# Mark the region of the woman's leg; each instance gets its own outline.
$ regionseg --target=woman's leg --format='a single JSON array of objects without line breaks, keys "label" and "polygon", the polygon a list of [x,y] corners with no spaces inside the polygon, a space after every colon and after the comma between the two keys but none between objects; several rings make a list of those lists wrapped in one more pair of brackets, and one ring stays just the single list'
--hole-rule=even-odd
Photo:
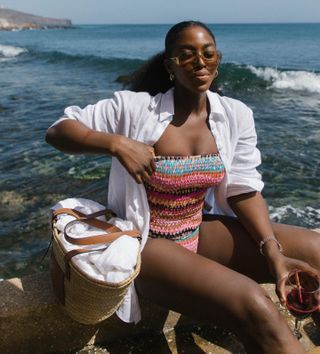
[{"label": "woman's leg", "polygon": [[[218,262],[259,282],[264,282],[273,281],[264,257],[259,252],[259,248],[236,218],[224,216],[212,216],[206,215],[200,229],[200,239],[198,253]],[[299,259],[304,261],[320,271],[320,234],[316,232],[299,227],[273,223],[272,225],[275,235],[283,247],[283,252],[286,256]]]},{"label": "woman's leg", "polygon": [[198,320],[219,325],[232,331],[242,340],[248,353],[262,353],[283,354],[304,353],[303,349],[297,340],[292,335],[286,323],[273,304],[259,285],[251,279],[199,254],[195,254],[172,242],[164,239],[151,239],[147,243],[142,253],[141,271],[136,281],[137,290],[144,297],[160,305],[171,309]]}]

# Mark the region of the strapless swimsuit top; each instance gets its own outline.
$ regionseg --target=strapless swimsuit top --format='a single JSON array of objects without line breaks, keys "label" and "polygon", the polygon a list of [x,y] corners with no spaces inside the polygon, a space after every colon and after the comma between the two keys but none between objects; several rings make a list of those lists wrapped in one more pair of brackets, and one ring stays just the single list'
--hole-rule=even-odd
[{"label": "strapless swimsuit top", "polygon": [[207,189],[218,185],[224,177],[225,173],[224,165],[218,153],[209,155],[187,156],[159,156],[155,157],[156,170],[151,176],[151,180],[145,184],[150,210],[150,227],[149,236],[156,238],[160,237],[172,240],[193,251],[196,251],[198,242],[198,230],[202,220],[202,210]]}]

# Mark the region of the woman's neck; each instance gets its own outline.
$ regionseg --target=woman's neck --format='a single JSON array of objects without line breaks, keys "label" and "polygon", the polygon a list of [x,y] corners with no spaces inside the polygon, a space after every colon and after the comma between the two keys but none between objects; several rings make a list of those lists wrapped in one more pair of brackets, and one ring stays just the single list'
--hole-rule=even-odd
[{"label": "woman's neck", "polygon": [[206,92],[195,93],[190,91],[179,88],[175,88],[174,92],[174,96],[175,112],[187,112],[191,113],[200,114],[207,110],[207,96]]}]

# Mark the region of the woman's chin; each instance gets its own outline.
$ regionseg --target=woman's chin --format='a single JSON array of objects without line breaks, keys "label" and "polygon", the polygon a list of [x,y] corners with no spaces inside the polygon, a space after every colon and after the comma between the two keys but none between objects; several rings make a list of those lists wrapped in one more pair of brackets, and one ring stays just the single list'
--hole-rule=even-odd
[{"label": "woman's chin", "polygon": [[200,84],[194,88],[194,92],[195,91],[200,93],[208,91],[210,89],[211,83],[202,83],[204,84]]},{"label": "woman's chin", "polygon": [[199,77],[201,78],[197,78],[194,82],[194,86],[193,84],[195,90],[199,92],[204,92],[210,89],[210,88],[212,84],[212,80],[205,80],[205,78]]},{"label": "woman's chin", "polygon": [[189,83],[185,85],[176,85],[176,88],[180,90],[186,90],[195,94],[199,94],[207,91],[210,89],[212,82],[211,80],[202,81],[200,80],[193,80],[192,83]]}]

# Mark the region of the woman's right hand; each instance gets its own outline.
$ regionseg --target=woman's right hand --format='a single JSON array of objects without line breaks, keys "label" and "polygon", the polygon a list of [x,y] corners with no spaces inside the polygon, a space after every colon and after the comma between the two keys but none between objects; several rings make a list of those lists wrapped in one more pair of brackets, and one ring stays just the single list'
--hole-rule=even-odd
[{"label": "woman's right hand", "polygon": [[281,304],[285,307],[286,301],[285,282],[290,272],[296,270],[301,270],[311,274],[316,278],[320,279],[320,274],[317,270],[307,263],[301,260],[296,259],[288,257],[279,252],[278,252],[276,256],[267,260],[271,273],[275,275],[276,285],[275,291],[279,298]]},{"label": "woman's right hand", "polygon": [[144,180],[149,181],[151,174],[155,171],[154,152],[154,148],[146,144],[133,140],[123,136],[117,136],[117,141],[114,146],[113,155],[116,157],[138,184],[142,184]]}]

